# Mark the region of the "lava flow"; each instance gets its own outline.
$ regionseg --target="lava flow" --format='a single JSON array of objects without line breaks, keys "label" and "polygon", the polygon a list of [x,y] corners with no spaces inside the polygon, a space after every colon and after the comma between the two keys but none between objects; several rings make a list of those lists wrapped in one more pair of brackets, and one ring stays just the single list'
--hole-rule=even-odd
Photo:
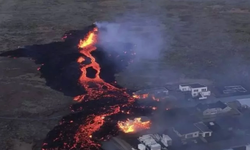
[{"label": "lava flow", "polygon": [[[90,64],[86,65],[82,63],[85,61],[84,57],[79,57],[77,61],[77,62],[81,64],[81,71],[82,73],[79,79],[80,84],[86,89],[87,93],[87,94],[77,96],[73,99],[79,102],[83,100],[94,100],[101,96],[116,97],[116,95],[112,95],[107,93],[116,92],[121,92],[131,100],[133,99],[128,97],[131,97],[126,93],[124,89],[119,89],[112,85],[106,82],[102,79],[101,80],[100,73],[101,68],[100,66],[96,61],[96,59],[92,56],[91,52],[95,51],[96,49],[95,43],[96,44],[97,43],[98,33],[98,28],[97,27],[88,33],[88,34],[85,39],[81,40],[78,46],[80,50],[80,53],[89,58],[90,58]],[[94,78],[87,77],[87,69],[88,69],[90,68],[95,69],[96,73]]]},{"label": "lava flow", "polygon": [[[130,58],[135,54],[132,51],[124,53],[117,53],[109,51],[108,52],[98,47],[98,35],[100,31],[96,25],[92,25],[83,30],[76,30],[66,33],[63,37],[63,41],[50,43],[49,44],[28,46],[0,54],[0,56],[10,56],[14,58],[23,57],[30,58],[42,66],[38,67],[42,77],[46,79],[46,84],[55,90],[61,91],[66,95],[73,97],[77,103],[71,106],[72,113],[63,117],[58,126],[49,132],[44,140],[43,150],[53,150],[60,149],[73,150],[77,149],[92,150],[97,150],[101,149],[100,142],[107,140],[113,135],[117,135],[120,130],[127,133],[142,129],[148,129],[150,126],[150,122],[141,122],[140,118],[135,119],[132,124],[119,122],[121,120],[131,117],[131,115],[137,116],[148,115],[153,113],[154,108],[150,107],[142,107],[137,104],[134,97],[128,94],[128,90],[120,87],[114,83],[114,74],[118,72],[129,64]],[[115,65],[122,60],[122,65],[117,66]],[[128,48],[125,46],[121,46],[121,49]]]},{"label": "lava flow", "polygon": [[[94,133],[99,130],[100,130],[101,126],[104,124],[104,120],[106,116],[108,116],[119,113],[120,112],[120,108],[117,106],[118,107],[113,107],[110,113],[103,114],[99,115],[92,115],[88,116],[88,117],[83,124],[82,126],[81,124],[75,136],[76,143],[80,143],[82,148],[86,148],[85,149],[93,147],[97,148],[100,147],[100,144],[94,141],[92,141],[93,136],[91,135]],[[84,143],[84,145],[81,144]]]},{"label": "lava flow", "polygon": [[149,97],[149,94],[143,94],[139,95],[135,94],[132,96],[137,99],[145,99]]},{"label": "lava flow", "polygon": [[[98,28],[94,28],[94,29],[90,31],[84,39],[80,41],[79,45],[78,45],[80,53],[89,58],[91,63],[87,64],[84,64],[85,58],[80,56],[77,61],[80,65],[81,69],[81,75],[79,79],[79,83],[86,89],[87,93],[82,95],[77,96],[73,99],[79,102],[85,102],[89,100],[97,100],[101,95],[102,99],[104,97],[116,98],[121,95],[127,99],[127,105],[134,100],[130,95],[126,93],[125,89],[120,89],[106,82],[100,77],[100,73],[101,67],[96,61],[96,59],[92,56],[91,52],[96,51],[97,36],[98,32]],[[80,146],[86,148],[86,146],[91,147],[97,147],[101,146],[97,143],[92,141],[92,134],[98,131],[103,124],[104,124],[104,120],[106,116],[114,115],[120,112],[120,107],[125,106],[125,105],[119,106],[121,105],[115,105],[101,115],[90,115],[85,121],[79,128],[75,136],[76,143],[83,143],[85,144]],[[96,72],[94,78],[87,77],[87,69],[92,67]]]},{"label": "lava flow", "polygon": [[150,123],[151,125],[150,121],[141,121],[141,118],[136,118],[133,120],[128,119],[127,121],[118,121],[118,125],[121,130],[125,133],[131,133],[146,129],[149,129],[150,127]]},{"label": "lava flow", "polygon": [[159,103],[160,99],[158,98],[156,98],[156,96],[148,94],[133,94],[133,98],[138,99],[152,99],[154,101],[158,101]]}]

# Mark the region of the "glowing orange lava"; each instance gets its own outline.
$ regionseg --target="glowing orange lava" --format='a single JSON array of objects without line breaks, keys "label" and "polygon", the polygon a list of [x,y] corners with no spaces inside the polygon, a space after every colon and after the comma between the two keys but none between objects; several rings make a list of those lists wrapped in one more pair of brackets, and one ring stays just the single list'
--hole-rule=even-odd
[{"label": "glowing orange lava", "polygon": [[148,94],[133,94],[133,98],[138,99],[145,99],[150,98],[155,101],[160,101],[160,99],[155,97],[154,95]]},{"label": "glowing orange lava", "polygon": [[[96,59],[92,56],[91,52],[95,51],[96,49],[97,38],[98,28],[94,28],[93,30],[89,32],[85,39],[81,40],[80,41],[78,45],[80,52],[91,60],[90,64],[84,65],[80,63],[86,60],[82,57],[79,57],[77,61],[77,62],[81,64],[81,70],[82,73],[79,79],[80,84],[86,89],[87,93],[88,94],[76,96],[73,100],[80,102],[84,100],[86,101],[89,100],[93,100],[97,98],[98,96],[106,94],[109,92],[115,91],[119,91],[124,93],[127,97],[130,97],[125,91],[124,89],[119,89],[106,82],[101,79],[100,74],[101,67],[100,66],[96,61]],[[94,78],[91,78],[87,77],[87,69],[89,68],[93,68],[98,73],[96,73]]]},{"label": "glowing orange lava", "polygon": [[152,99],[155,101],[160,101],[160,99],[155,97],[153,94]]},{"label": "glowing orange lava", "polygon": [[152,110],[156,110],[158,108],[156,107],[152,107]]},{"label": "glowing orange lava", "polygon": [[125,133],[130,133],[145,129],[149,129],[150,127],[150,123],[151,125],[150,121],[147,121],[143,122],[142,123],[141,118],[136,118],[133,120],[129,120],[129,119],[126,121],[118,121],[118,125],[121,130]]},{"label": "glowing orange lava", "polygon": [[[110,84],[105,82],[100,76],[100,72],[101,68],[99,64],[97,63],[95,58],[92,56],[91,52],[95,51],[96,47],[98,30],[99,29],[95,28],[88,33],[85,39],[81,40],[78,46],[80,53],[91,59],[89,64],[82,64],[86,59],[80,56],[77,61],[80,65],[81,69],[81,75],[79,79],[79,83],[83,86],[87,93],[83,95],[77,96],[73,99],[79,102],[98,99],[99,96],[113,98],[117,98],[118,94],[109,94],[115,92],[119,92],[119,96],[125,97],[129,103],[125,104],[128,105],[135,100],[127,93],[125,89],[120,89]],[[101,127],[105,122],[105,117],[110,115],[119,113],[122,106],[116,105],[110,107],[106,109],[105,108],[106,112],[100,115],[92,115],[88,116],[87,120],[79,127],[77,132],[75,136],[76,143],[80,143],[86,146],[86,145],[94,147],[99,147],[100,145],[92,140],[92,135],[101,128]],[[91,78],[87,77],[87,68],[93,68],[96,72],[95,77]]]},{"label": "glowing orange lava", "polygon": [[[84,143],[84,145],[93,146],[93,147],[97,147],[101,146],[97,143],[92,141],[92,134],[100,129],[100,128],[104,123],[104,121],[105,117],[120,112],[120,107],[118,106],[114,106],[116,107],[110,107],[112,108],[108,109],[112,111],[109,113],[103,114],[98,116],[97,114],[96,116],[94,115],[88,116],[88,117],[83,125],[80,126],[75,136],[76,142],[77,143]],[[88,138],[90,139],[85,139]]]},{"label": "glowing orange lava", "polygon": [[149,97],[149,94],[139,94],[141,95],[134,94],[133,97],[137,99],[145,99]]}]

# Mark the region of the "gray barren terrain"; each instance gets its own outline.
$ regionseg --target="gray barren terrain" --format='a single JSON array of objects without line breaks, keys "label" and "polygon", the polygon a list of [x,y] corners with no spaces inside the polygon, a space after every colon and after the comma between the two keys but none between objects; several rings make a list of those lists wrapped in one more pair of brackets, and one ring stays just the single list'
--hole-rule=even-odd
[{"label": "gray barren terrain", "polygon": [[[151,60],[141,59],[117,76],[118,81],[123,85],[128,87],[143,86],[152,83],[159,84],[177,81],[184,75],[188,77],[208,78],[215,81],[222,79],[221,75],[225,75],[224,79],[232,79],[237,80],[243,77],[238,75],[239,73],[248,78],[249,72],[248,61],[249,57],[250,39],[250,1],[238,0],[165,0],[93,0],[89,1],[85,0],[41,0],[37,1],[27,0],[0,0],[0,52],[16,49],[20,46],[36,44],[42,44],[60,40],[64,32],[73,29],[80,29],[96,21],[109,21],[114,22],[125,18],[132,23],[135,15],[138,22],[134,25],[135,31],[142,34],[153,33],[145,24],[138,19],[146,17],[154,19],[156,16],[159,23],[154,25],[160,28],[166,44],[161,51],[161,57],[155,58]],[[35,64],[30,59],[16,59],[0,58],[0,150],[37,150],[41,148],[42,141],[46,135],[58,122],[61,116],[69,113],[69,105],[73,103],[71,97],[66,97],[61,93],[53,90],[46,86],[44,80],[39,77],[39,73]]]}]

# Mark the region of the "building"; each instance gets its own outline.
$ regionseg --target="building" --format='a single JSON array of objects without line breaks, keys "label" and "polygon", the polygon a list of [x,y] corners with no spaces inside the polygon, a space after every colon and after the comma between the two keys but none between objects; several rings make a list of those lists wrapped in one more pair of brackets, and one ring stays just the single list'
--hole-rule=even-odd
[{"label": "building", "polygon": [[138,138],[138,140],[142,143],[138,144],[138,148],[140,147],[142,150],[143,148],[142,144],[146,146],[144,147],[147,147],[147,149],[152,150],[161,150],[161,145],[158,143],[156,141],[152,135],[150,134],[146,134],[148,135],[144,135]]},{"label": "building", "polygon": [[221,117],[215,120],[215,123],[223,130],[227,132],[230,131],[237,130],[240,126],[240,122],[238,117],[226,116],[222,117]]},{"label": "building", "polygon": [[226,149],[223,150],[250,150],[250,145],[248,144],[249,145],[237,146],[232,148]]},{"label": "building", "polygon": [[211,95],[211,91],[208,90],[208,87],[200,84],[182,84],[180,85],[179,86],[179,90],[183,92],[191,92],[191,96],[194,98],[203,99],[207,99],[207,97]]},{"label": "building", "polygon": [[224,113],[226,113],[232,110],[233,109],[224,103],[220,101],[218,101],[214,103],[204,104],[198,104],[196,107],[196,109],[204,115],[204,116],[209,115],[214,115]]},{"label": "building", "polygon": [[199,129],[192,124],[188,123],[179,123],[177,126],[173,127],[173,130],[177,136],[181,138],[182,142],[183,141],[190,139],[198,138],[199,137],[199,133],[200,133]]},{"label": "building", "polygon": [[173,130],[176,134],[180,138],[183,143],[187,143],[185,142],[189,140],[194,140],[198,138],[202,138],[211,137],[212,135],[212,130],[210,130],[203,122],[199,122],[197,123],[193,123],[195,124],[189,123],[181,123],[174,127]]},{"label": "building", "polygon": [[207,125],[209,129],[213,131],[213,135],[217,134],[217,137],[220,137],[220,139],[225,139],[227,137],[232,137],[234,135],[234,131],[236,131],[241,128],[241,123],[239,119],[239,117],[231,116],[223,116],[218,118],[213,121],[208,122]]},{"label": "building", "polygon": [[250,123],[249,119],[250,117],[250,113],[248,112],[247,112],[243,114],[239,117],[239,121],[241,128],[242,129],[249,132],[250,130]]},{"label": "building", "polygon": [[240,103],[241,107],[245,108],[249,108],[250,106],[250,98],[241,98],[243,99],[238,99],[236,100]]},{"label": "building", "polygon": [[142,145],[145,145],[146,149],[148,148],[152,150],[154,150],[161,149],[161,145],[166,146],[164,147],[168,147],[172,145],[172,140],[168,135],[162,134],[164,135],[154,134],[146,134],[148,135],[144,135],[138,138],[138,140],[142,143],[138,144],[138,148],[140,149],[144,149],[144,146]]},{"label": "building", "polygon": [[211,137],[212,135],[212,130],[210,130],[203,122],[200,122],[193,124],[198,128],[200,132],[199,131],[200,136],[205,138],[206,137]]},{"label": "building", "polygon": [[146,150],[146,146],[143,144],[138,144],[138,149],[141,150]]},{"label": "building", "polygon": [[163,134],[161,139],[161,143],[166,147],[173,145],[172,144],[172,139],[167,135]]}]

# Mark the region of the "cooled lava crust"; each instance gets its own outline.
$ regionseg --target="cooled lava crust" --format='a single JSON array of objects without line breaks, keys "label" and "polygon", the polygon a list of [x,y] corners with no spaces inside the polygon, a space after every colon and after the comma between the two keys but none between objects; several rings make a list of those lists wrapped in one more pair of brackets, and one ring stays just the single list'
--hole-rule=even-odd
[{"label": "cooled lava crust", "polygon": [[2,53],[0,56],[11,57],[27,57],[32,59],[37,64],[41,65],[38,69],[41,73],[41,77],[45,79],[48,86],[56,90],[63,92],[65,95],[73,97],[78,103],[70,106],[72,113],[62,118],[58,126],[57,126],[47,134],[42,147],[43,150],[60,150],[58,149],[73,150],[77,149],[96,150],[101,149],[100,142],[107,140],[111,137],[118,134],[119,129],[116,122],[132,116],[134,117],[142,115],[152,114],[152,108],[148,107],[139,107],[135,102],[135,100],[127,90],[117,85],[115,81],[114,75],[126,67],[134,58],[133,45],[126,43],[118,43],[121,45],[118,50],[110,51],[103,49],[99,44],[98,34],[102,32],[106,32],[105,29],[99,29],[94,24],[82,30],[74,30],[67,32],[63,35],[62,41],[41,45],[26,46],[15,50]]}]

